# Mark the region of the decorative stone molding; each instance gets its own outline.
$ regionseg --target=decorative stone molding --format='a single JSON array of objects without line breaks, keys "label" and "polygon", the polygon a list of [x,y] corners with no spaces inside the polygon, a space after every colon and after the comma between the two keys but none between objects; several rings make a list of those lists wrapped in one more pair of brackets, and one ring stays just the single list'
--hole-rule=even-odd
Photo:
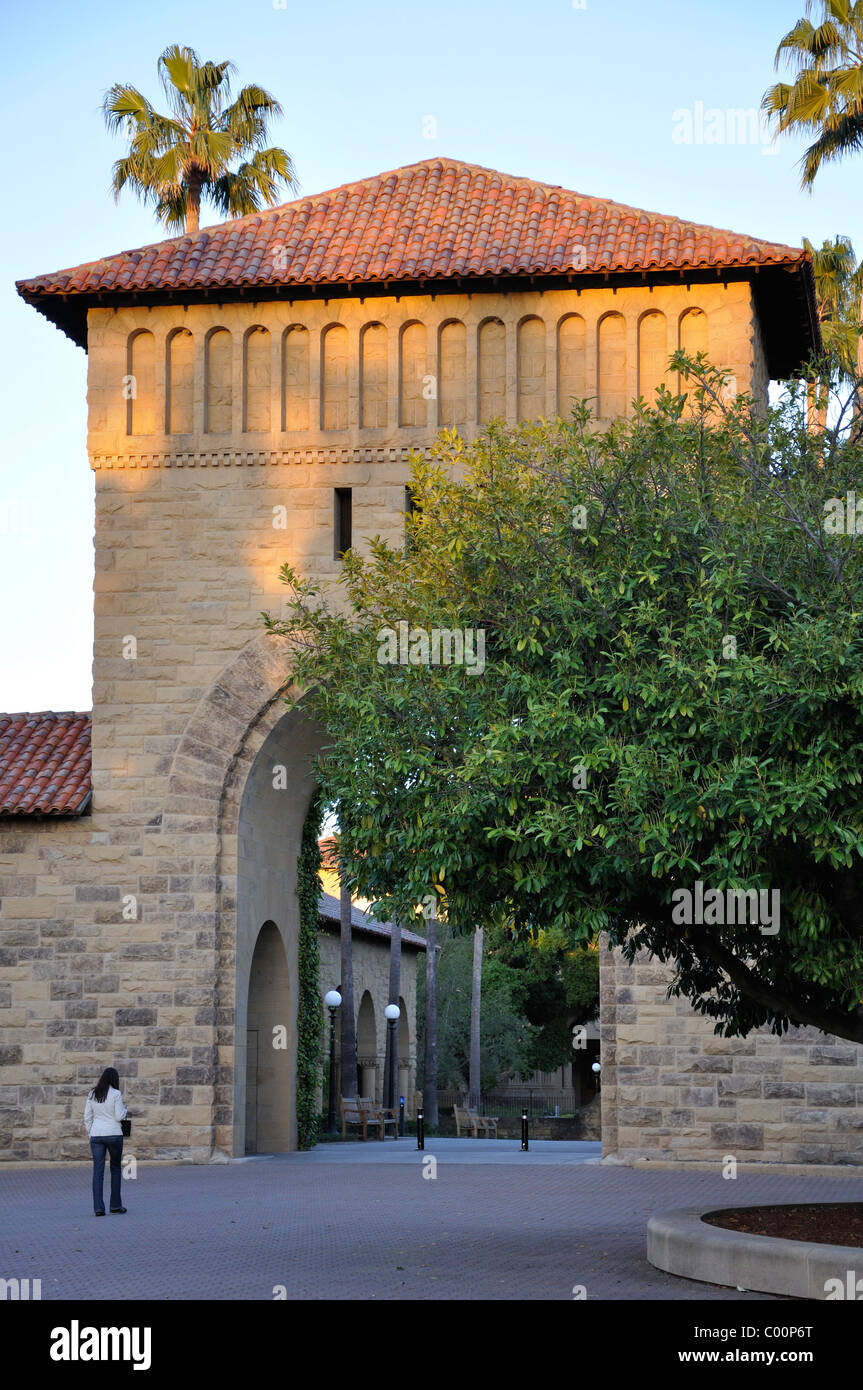
[{"label": "decorative stone molding", "polygon": [[209,467],[262,467],[284,465],[364,463],[376,464],[407,463],[413,450],[412,445],[385,448],[363,447],[320,448],[315,447],[275,450],[229,450],[209,453],[193,451],[184,452],[168,451],[130,455],[116,454],[92,454],[90,461],[92,470]]}]

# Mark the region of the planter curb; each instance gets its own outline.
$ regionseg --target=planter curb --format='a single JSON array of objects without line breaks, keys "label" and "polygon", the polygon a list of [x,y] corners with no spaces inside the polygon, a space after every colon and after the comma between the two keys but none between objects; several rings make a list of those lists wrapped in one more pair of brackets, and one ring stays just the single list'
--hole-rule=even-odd
[{"label": "planter curb", "polygon": [[[665,1272],[696,1280],[747,1290],[821,1301],[825,1300],[826,1280],[839,1278],[845,1286],[849,1270],[856,1280],[863,1280],[863,1249],[847,1246],[816,1244],[768,1236],[747,1234],[711,1225],[702,1220],[703,1215],[722,1210],[714,1205],[677,1209],[655,1215],[649,1219],[647,1229],[647,1257],[650,1263]],[[726,1210],[738,1210],[741,1204],[736,1204]]]}]

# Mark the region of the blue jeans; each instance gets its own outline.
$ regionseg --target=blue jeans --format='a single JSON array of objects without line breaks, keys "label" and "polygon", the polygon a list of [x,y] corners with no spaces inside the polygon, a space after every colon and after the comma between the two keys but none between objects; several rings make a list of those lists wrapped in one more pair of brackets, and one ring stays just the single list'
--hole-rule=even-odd
[{"label": "blue jeans", "polygon": [[109,1136],[90,1137],[90,1145],[93,1158],[93,1189],[94,1211],[104,1212],[104,1198],[103,1191],[106,1150],[110,1159],[111,1194],[110,1205],[112,1210],[122,1207],[121,1194],[121,1162],[123,1146],[123,1136]]}]

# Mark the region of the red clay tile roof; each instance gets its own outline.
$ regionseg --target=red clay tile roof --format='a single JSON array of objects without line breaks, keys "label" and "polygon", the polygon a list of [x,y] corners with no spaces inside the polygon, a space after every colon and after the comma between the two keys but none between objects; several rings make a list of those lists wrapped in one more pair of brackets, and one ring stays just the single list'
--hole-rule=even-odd
[{"label": "red clay tile roof", "polygon": [[254,285],[388,281],[483,276],[611,272],[666,268],[799,265],[807,258],[804,250],[584,195],[548,184],[438,157],[208,228],[47,275],[18,282],[18,291],[30,300],[48,295],[124,293]]},{"label": "red clay tile roof", "polygon": [[88,713],[42,713],[0,714],[0,816],[78,816],[86,809],[91,793],[91,718]]}]

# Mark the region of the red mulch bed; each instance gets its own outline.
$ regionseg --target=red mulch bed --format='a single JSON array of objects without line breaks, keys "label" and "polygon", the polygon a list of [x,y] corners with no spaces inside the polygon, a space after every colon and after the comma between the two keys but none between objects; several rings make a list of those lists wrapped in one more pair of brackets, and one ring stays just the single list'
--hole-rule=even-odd
[{"label": "red mulch bed", "polygon": [[746,1233],[817,1243],[863,1248],[863,1203],[842,1203],[752,1207],[722,1210],[706,1214],[702,1219],[709,1224]]}]

